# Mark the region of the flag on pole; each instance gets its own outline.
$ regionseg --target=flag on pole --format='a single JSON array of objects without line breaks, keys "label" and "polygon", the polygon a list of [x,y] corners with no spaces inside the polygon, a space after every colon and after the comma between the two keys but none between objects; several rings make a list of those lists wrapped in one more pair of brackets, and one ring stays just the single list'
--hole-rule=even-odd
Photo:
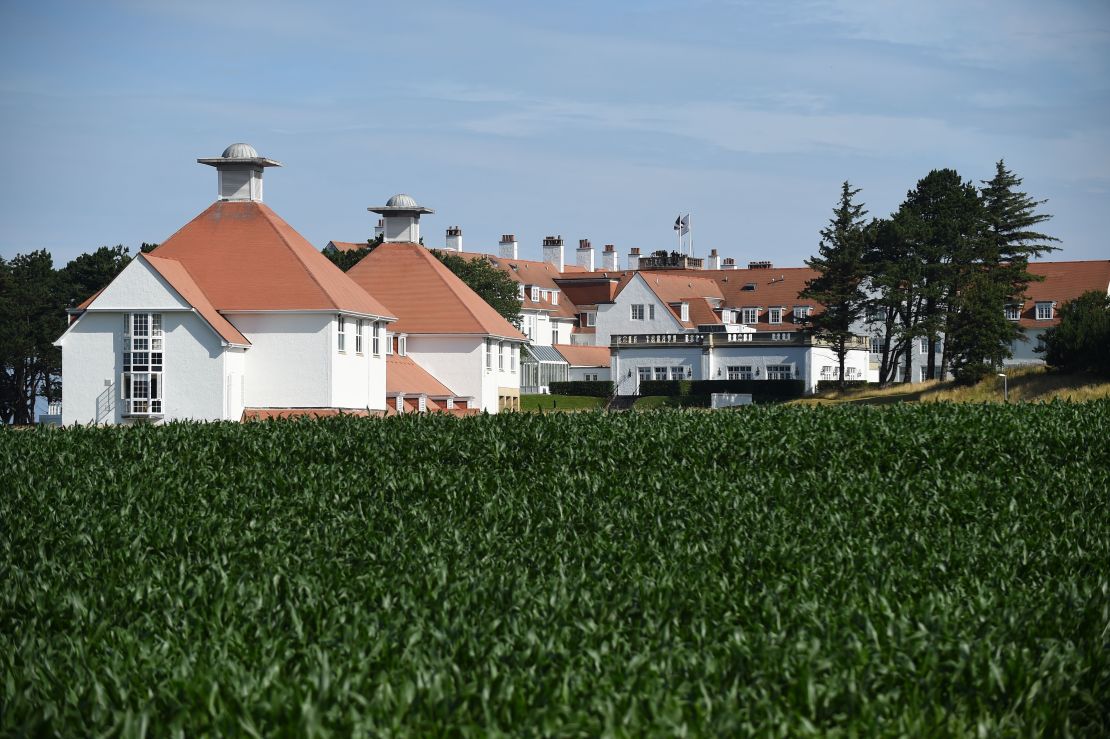
[{"label": "flag on pole", "polygon": [[676,223],[675,229],[680,231],[680,235],[687,235],[690,231],[690,215],[686,214],[685,216],[680,217]]},{"label": "flag on pole", "polygon": [[680,231],[682,228],[682,218],[681,214],[678,218],[677,216],[673,229],[676,231]]}]

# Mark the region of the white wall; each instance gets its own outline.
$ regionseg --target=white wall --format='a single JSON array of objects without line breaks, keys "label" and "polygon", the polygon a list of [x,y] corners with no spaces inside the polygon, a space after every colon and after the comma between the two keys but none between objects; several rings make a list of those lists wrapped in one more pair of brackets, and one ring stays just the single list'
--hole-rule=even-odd
[{"label": "white wall", "polygon": [[157,312],[163,310],[191,310],[191,306],[179,296],[145,260],[137,258],[131,261],[124,269],[97,297],[89,307],[89,309]]},{"label": "white wall", "polygon": [[593,368],[587,367],[571,367],[569,370],[569,381],[586,381],[586,374],[597,375],[597,381],[605,381],[609,380],[611,375],[609,367],[597,367]]},{"label": "white wall", "polygon": [[668,367],[681,366],[689,368],[689,379],[699,380],[706,379],[704,372],[704,352],[701,346],[693,345],[688,347],[677,346],[657,346],[641,347],[635,346],[619,347],[612,358],[612,373],[619,395],[634,395],[639,393],[639,367]]},{"label": "white wall", "polygon": [[[426,336],[410,334],[407,340],[407,352],[421,366],[458,395],[473,397],[475,406],[490,413],[497,413],[499,409],[500,388],[510,388],[519,392],[520,382],[520,344],[516,342],[517,352],[515,371],[511,370],[507,354],[505,370],[498,370],[497,339],[493,340],[495,352],[492,358],[491,369],[487,370],[485,363],[485,338],[474,336]],[[511,346],[515,342],[506,342],[506,346]]]},{"label": "white wall", "polygon": [[246,349],[231,347],[227,347],[224,352],[225,419],[236,420],[241,419],[244,408],[244,392],[247,379],[245,375],[246,369]]},{"label": "white wall", "polygon": [[[329,313],[232,313],[225,316],[252,344],[245,356],[245,382],[244,405],[248,407],[332,407],[332,367],[337,354],[334,348],[334,315]],[[353,354],[353,333],[348,335]]]},{"label": "white wall", "polygon": [[331,387],[332,391],[331,406],[341,408],[362,408],[385,409],[385,328],[382,329],[381,355],[377,356],[372,355],[374,321],[365,319],[363,353],[355,352],[358,318],[347,316],[345,352],[338,352],[338,320],[333,316],[330,328],[333,355]]},{"label": "white wall", "polygon": [[1017,340],[1011,343],[1012,357],[1004,361],[1004,365],[1020,365],[1045,364],[1044,354],[1035,352],[1035,348],[1040,344],[1041,338],[1048,328],[1022,328],[1023,332],[1028,341]]},{"label": "white wall", "polygon": [[[614,303],[598,305],[595,345],[602,346],[610,345],[612,334],[677,333],[687,331],[673,316],[667,307],[644,282],[644,278],[639,273],[624,288],[616,298]],[[633,304],[645,304],[645,320],[631,320],[631,308]],[[648,317],[648,304],[655,304],[655,316],[653,320]]]},{"label": "white wall", "polygon": [[[124,312],[86,311],[63,339],[63,424],[124,423],[120,384],[122,366]],[[182,419],[219,420],[226,417],[224,348],[220,339],[198,315],[192,312],[151,310],[161,313],[164,336],[163,415],[165,421]],[[99,410],[109,412],[98,415],[97,398],[104,400]]]}]

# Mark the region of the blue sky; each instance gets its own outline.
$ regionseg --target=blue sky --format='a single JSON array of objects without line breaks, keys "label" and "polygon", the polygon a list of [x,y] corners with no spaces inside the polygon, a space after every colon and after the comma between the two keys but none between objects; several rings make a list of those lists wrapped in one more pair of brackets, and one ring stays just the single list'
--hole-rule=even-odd
[{"label": "blue sky", "polygon": [[677,213],[692,212],[696,251],[791,266],[813,254],[844,179],[852,181],[873,216],[888,215],[928,170],[947,166],[976,181],[990,177],[1001,157],[1054,217],[1045,229],[1064,241],[1056,259],[1110,258],[1110,4],[1100,1],[766,2],[726,1],[401,3],[181,2],[0,2],[0,256],[47,247],[58,264],[103,244],[162,241],[215,199],[216,173],[194,161],[242,140],[287,166],[266,171],[266,202],[314,244],[367,238],[377,217],[365,210],[402,191],[437,211],[423,221],[426,244],[441,244],[446,226],[461,225],[467,250],[493,251],[501,233],[516,233],[524,257],[538,258],[545,234],[616,244],[619,252],[671,247]]}]

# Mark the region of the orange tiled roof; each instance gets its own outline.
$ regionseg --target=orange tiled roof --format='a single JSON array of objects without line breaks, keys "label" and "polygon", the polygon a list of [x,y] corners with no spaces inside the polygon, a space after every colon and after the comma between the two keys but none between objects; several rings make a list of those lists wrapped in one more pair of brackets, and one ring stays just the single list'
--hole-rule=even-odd
[{"label": "orange tiled roof", "polygon": [[220,315],[180,262],[151,255],[141,254],[136,257],[145,260],[180,294],[223,339],[230,343],[249,346],[250,342],[233,325]]},{"label": "orange tiled roof", "polygon": [[[542,289],[563,291],[554,281],[562,275],[551,263],[540,261],[505,258],[489,254],[471,253],[463,253],[458,255],[468,259],[485,258],[496,268],[504,272],[517,283],[527,286],[536,286]],[[572,301],[566,299],[565,293],[559,296],[557,304],[542,298],[537,301],[531,300],[530,291],[526,290],[522,302],[522,308],[527,309],[548,311],[551,317],[573,319],[576,314],[575,306]],[[582,267],[575,265],[564,265],[565,271],[576,272],[585,272]]]},{"label": "orange tiled roof", "polygon": [[419,365],[409,355],[401,356],[394,354],[386,356],[386,393],[419,394],[438,397],[446,396],[457,397],[457,395]]},{"label": "orange tiled roof", "polygon": [[457,333],[462,334],[482,334],[525,341],[525,336],[507,321],[445,266],[424,246],[413,243],[388,242],[379,246],[346,273],[352,280],[389,306],[399,319],[390,329],[396,333],[429,334]]},{"label": "orange tiled roof", "polygon": [[610,348],[606,346],[592,346],[565,344],[552,345],[567,361],[571,367],[610,367]]},{"label": "orange tiled roof", "polygon": [[[1110,287],[1110,260],[1089,260],[1083,261],[1029,263],[1029,271],[1033,274],[1045,277],[1045,281],[1029,283],[1018,324],[1024,328],[1042,328],[1057,325],[1059,321],[1057,311],[1062,303],[1075,299],[1085,292],[1095,290],[1106,294]],[[1036,320],[1036,305],[1038,301],[1054,301],[1056,304],[1052,320]]]},{"label": "orange tiled roof", "polygon": [[[731,308],[760,308],[757,322],[751,326],[760,331],[790,332],[801,329],[802,325],[793,321],[792,312],[795,305],[812,307],[811,314],[819,313],[825,306],[813,300],[799,298],[798,294],[804,289],[806,282],[818,275],[815,271],[806,267],[775,268],[767,269],[702,270],[696,273],[698,277],[710,280],[716,284],[724,298],[723,306]],[[784,308],[782,323],[769,323],[769,307],[780,307]],[[677,274],[670,270],[661,270],[662,274]],[[645,276],[655,272],[645,272]],[[689,274],[684,271],[678,274]],[[752,289],[744,289],[750,285]]]},{"label": "orange tiled roof", "polygon": [[237,202],[217,201],[150,253],[157,257],[180,262],[217,310],[223,312],[242,310],[332,310],[391,318],[392,313],[352,281],[265,204],[253,201]]},{"label": "orange tiled roof", "polygon": [[254,421],[276,419],[305,418],[316,418],[331,417],[341,415],[348,415],[360,417],[378,417],[386,414],[382,411],[359,409],[315,408],[244,408],[241,421]]},{"label": "orange tiled roof", "polygon": [[341,252],[356,251],[360,249],[366,248],[370,245],[366,242],[354,242],[330,241],[327,246],[333,247],[337,251]]}]

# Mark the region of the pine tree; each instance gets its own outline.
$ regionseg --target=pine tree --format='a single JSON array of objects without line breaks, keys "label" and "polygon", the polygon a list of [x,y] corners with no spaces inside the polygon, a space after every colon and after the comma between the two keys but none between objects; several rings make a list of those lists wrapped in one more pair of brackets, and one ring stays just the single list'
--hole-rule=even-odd
[{"label": "pine tree", "polygon": [[992,180],[982,182],[981,198],[988,217],[990,235],[1000,259],[1007,260],[1038,258],[1044,254],[1059,249],[1048,242],[1060,242],[1055,238],[1033,230],[1032,228],[1051,219],[1052,215],[1035,213],[1036,208],[1048,200],[1035,200],[1023,192],[1016,190],[1024,181],[1005,167],[1004,159],[996,163],[996,175]]},{"label": "pine tree", "polygon": [[866,239],[864,220],[866,213],[862,204],[856,204],[853,199],[861,190],[852,188],[846,180],[842,185],[840,201],[827,227],[822,230],[818,256],[806,260],[807,266],[818,272],[818,276],[807,283],[800,296],[818,301],[825,306],[822,312],[813,317],[812,324],[818,335],[833,342],[836,348],[839,366],[839,385],[842,390],[845,386],[845,361],[849,342],[854,336],[853,325],[861,316],[868,300],[863,288],[867,272],[865,263]]}]

